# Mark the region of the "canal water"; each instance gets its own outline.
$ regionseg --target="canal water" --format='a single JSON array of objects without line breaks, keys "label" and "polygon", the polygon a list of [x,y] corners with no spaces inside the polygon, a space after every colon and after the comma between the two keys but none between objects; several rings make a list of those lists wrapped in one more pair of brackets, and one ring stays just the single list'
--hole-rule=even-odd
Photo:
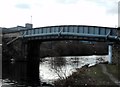
[{"label": "canal water", "polygon": [[[72,72],[75,72],[76,70],[76,68],[80,68],[85,65],[87,64],[90,66],[88,67],[92,66],[96,65],[95,64],[103,62],[108,61],[108,57],[107,55],[103,56],[99,56],[93,55],[91,56],[73,56],[57,57],[50,57],[42,58],[40,62],[39,63],[39,78],[41,83],[45,82],[51,84],[53,84],[55,80],[59,79],[63,79],[68,76],[72,74]],[[3,79],[1,80],[0,81],[0,86],[7,87],[26,87],[26,84],[30,85],[27,82],[28,78],[27,71],[27,62],[20,62],[12,61],[10,62],[3,62],[2,75]],[[32,73],[32,70],[31,71]]]}]

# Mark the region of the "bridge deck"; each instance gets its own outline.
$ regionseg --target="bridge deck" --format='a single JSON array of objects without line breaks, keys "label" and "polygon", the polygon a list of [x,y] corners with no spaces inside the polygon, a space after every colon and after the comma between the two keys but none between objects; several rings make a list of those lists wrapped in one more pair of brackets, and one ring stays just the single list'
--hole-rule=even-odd
[{"label": "bridge deck", "polygon": [[75,39],[80,40],[78,39],[86,40],[105,41],[109,39],[113,40],[113,39],[115,40],[117,36],[117,28],[104,27],[92,26],[75,25],[62,25],[60,26],[50,26],[46,27],[34,28],[30,29],[20,30],[17,32],[21,32],[22,36],[23,37],[28,40],[48,40],[55,39],[53,40],[68,39]]},{"label": "bridge deck", "polygon": [[91,26],[81,26],[71,25],[67,26],[67,25],[65,26],[57,26],[43,27],[31,29],[29,29],[23,32],[25,38],[29,38],[30,40],[39,39],[43,40],[44,39],[80,39],[89,40],[87,39],[92,40],[100,40],[104,41],[108,35],[112,38],[114,38],[116,35],[116,29],[114,28],[101,27]]}]

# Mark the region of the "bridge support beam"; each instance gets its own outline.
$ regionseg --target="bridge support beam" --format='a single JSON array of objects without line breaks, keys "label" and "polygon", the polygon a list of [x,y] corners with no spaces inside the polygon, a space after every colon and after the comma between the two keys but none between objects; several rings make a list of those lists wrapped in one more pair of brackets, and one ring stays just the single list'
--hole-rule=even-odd
[{"label": "bridge support beam", "polygon": [[28,54],[27,49],[27,41],[24,41],[23,39],[21,46],[22,54],[21,54],[23,57],[25,62],[27,59],[27,52]]},{"label": "bridge support beam", "polygon": [[27,53],[28,51],[27,56],[27,81],[28,85],[31,85],[32,87],[36,87],[40,85],[39,72],[39,60],[40,46],[40,42],[38,41],[28,41],[27,46]]},{"label": "bridge support beam", "polygon": [[112,45],[110,43],[108,46],[108,52],[109,50],[108,55],[109,55],[108,60],[109,64],[112,64]]}]

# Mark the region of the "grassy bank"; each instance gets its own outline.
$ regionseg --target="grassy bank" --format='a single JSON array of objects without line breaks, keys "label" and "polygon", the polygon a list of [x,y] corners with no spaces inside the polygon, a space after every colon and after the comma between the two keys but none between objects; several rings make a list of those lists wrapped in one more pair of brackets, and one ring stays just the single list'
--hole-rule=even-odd
[{"label": "grassy bank", "polygon": [[112,74],[113,76],[119,80],[120,80],[120,74],[119,76],[120,70],[120,65],[116,65],[110,64],[112,65],[106,65],[108,72]]},{"label": "grassy bank", "polygon": [[[55,87],[79,87],[83,86],[94,87],[92,86],[96,87],[101,86],[99,87],[104,86],[113,86],[111,87],[115,86],[116,87],[114,82],[111,81],[108,76],[104,74],[100,65],[98,65],[88,68],[89,67],[85,66],[83,68],[75,70],[77,71],[75,72],[71,75],[65,79],[61,80],[57,80],[55,83]],[[111,65],[107,65],[108,68],[111,69],[108,67],[111,67]]]}]

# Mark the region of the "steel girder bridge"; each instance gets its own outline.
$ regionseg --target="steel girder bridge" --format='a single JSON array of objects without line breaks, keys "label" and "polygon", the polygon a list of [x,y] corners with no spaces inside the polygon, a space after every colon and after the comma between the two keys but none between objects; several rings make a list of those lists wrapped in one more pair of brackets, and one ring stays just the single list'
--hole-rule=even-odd
[{"label": "steel girder bridge", "polygon": [[[24,40],[27,40],[29,45],[28,46],[32,46],[29,50],[33,50],[31,49],[36,47],[33,47],[33,45],[36,45],[36,43],[33,43],[31,42],[40,41],[38,42],[44,41],[61,40],[80,40],[100,42],[120,42],[120,40],[118,28],[104,27],[94,26],[78,25],[63,25],[59,26],[49,26],[45,27],[33,28],[17,30],[12,30],[8,32],[6,32],[6,33],[11,35],[15,33],[18,33],[16,37],[17,38],[15,38],[11,41],[6,44],[9,44],[15,41],[16,39],[21,38]],[[109,53],[108,51],[109,55],[109,61],[111,64],[112,60],[112,46],[113,45],[109,44]],[[30,45],[30,43],[32,43],[32,44]]]}]

